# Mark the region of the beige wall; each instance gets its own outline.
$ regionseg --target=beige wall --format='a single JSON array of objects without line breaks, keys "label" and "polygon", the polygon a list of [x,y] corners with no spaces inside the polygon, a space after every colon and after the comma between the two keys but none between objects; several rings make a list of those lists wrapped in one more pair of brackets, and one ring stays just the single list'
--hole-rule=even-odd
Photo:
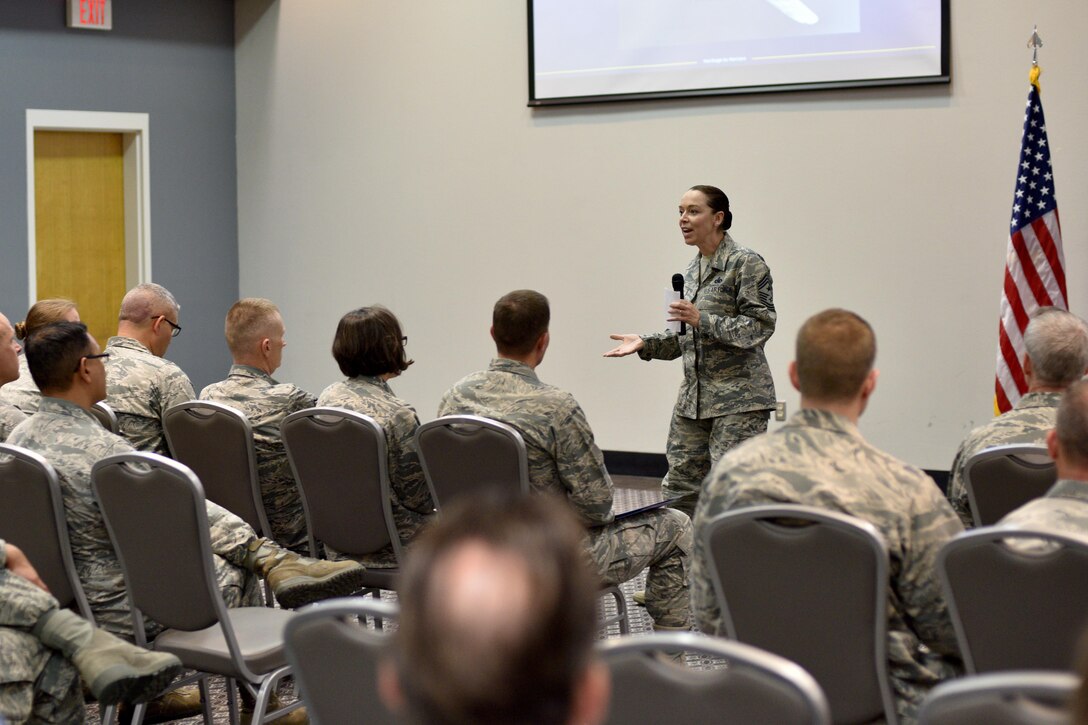
[{"label": "beige wall", "polygon": [[878,332],[881,379],[861,429],[872,442],[921,467],[947,469],[961,436],[990,415],[1000,286],[1030,52],[1024,46],[1035,22],[1044,40],[1042,81],[1061,208],[1073,309],[1084,315],[1088,174],[1085,37],[1088,5],[1072,0],[1032,4],[954,0],[951,86],[783,94],[541,110],[527,109],[526,8],[519,0],[420,0],[408,3],[367,0],[239,0],[237,60],[240,293],[273,297],[285,311],[290,344],[280,376],[318,391],[339,376],[328,350],[338,317],[350,308],[381,301],[400,317],[417,364],[391,385],[429,420],[445,387],[488,362],[492,349],[487,333],[491,305],[503,292],[522,287],[538,288],[553,300],[552,345],[540,377],[576,394],[605,449],[661,452],[681,371],[678,363],[602,359],[610,332],[656,330],[662,291],[691,258],[675,226],[675,205],[683,190],[695,183],[717,184],[730,194],[735,214],[734,237],[764,254],[774,274],[779,326],[767,349],[781,399],[798,404],[785,375],[796,330],[808,315],[827,306],[846,306],[869,318]]}]

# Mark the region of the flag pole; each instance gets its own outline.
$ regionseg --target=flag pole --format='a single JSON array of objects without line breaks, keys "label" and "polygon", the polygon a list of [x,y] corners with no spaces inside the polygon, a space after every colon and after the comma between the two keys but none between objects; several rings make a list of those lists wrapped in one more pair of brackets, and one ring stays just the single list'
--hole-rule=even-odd
[{"label": "flag pole", "polygon": [[1041,72],[1037,61],[1038,49],[1043,47],[1043,43],[1037,31],[1037,25],[1033,25],[1033,32],[1026,46],[1032,49],[1032,67],[1029,73],[1029,81],[1037,90],[1041,91],[1038,80]]}]

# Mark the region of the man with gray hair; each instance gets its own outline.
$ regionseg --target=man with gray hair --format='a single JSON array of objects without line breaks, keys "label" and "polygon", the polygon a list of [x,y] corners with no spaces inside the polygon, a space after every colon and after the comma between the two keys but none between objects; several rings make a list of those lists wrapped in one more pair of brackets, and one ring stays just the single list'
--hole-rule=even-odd
[{"label": "man with gray hair", "polygon": [[120,435],[139,451],[170,455],[162,427],[162,414],[173,405],[195,399],[194,389],[187,375],[175,364],[163,358],[172,340],[182,329],[178,323],[180,307],[171,293],[159,284],[145,283],[135,287],[126,294],[121,303],[117,335],[108,340],[105,352],[109,354],[107,369],[107,402],[117,414]]},{"label": "man with gray hair", "polygon": [[974,429],[961,444],[953,462],[947,493],[949,501],[966,528],[974,526],[963,474],[968,460],[977,453],[994,446],[1014,444],[1045,444],[1047,432],[1053,429],[1062,392],[1070,385],[1083,377],[1088,369],[1088,325],[1077,316],[1057,308],[1044,308],[1033,316],[1024,334],[1025,354],[1023,368],[1028,390],[1011,410]]},{"label": "man with gray hair", "polygon": [[1055,428],[1046,433],[1046,446],[1056,465],[1058,480],[1044,496],[1033,500],[1008,514],[1000,521],[1000,525],[1088,536],[1088,381],[1082,380],[1071,384],[1062,396],[1057,411]]}]

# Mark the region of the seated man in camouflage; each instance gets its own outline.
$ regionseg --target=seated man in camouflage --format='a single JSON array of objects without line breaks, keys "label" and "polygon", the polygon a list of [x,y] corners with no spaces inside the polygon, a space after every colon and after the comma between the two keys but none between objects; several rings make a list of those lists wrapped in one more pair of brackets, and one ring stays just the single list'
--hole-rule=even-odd
[{"label": "seated man in camouflage", "polygon": [[[13,328],[6,316],[0,314],[0,387],[19,379],[19,364],[18,353],[20,349],[19,345],[16,341]],[[13,405],[0,398],[0,442],[4,442],[12,430],[25,419],[26,415]]]},{"label": "seated man in camouflage", "polygon": [[947,493],[948,499],[966,528],[974,525],[963,474],[968,460],[977,453],[994,446],[1014,444],[1044,444],[1047,434],[1053,427],[1062,392],[1072,383],[1080,379],[1088,368],[1088,326],[1077,316],[1056,308],[1043,308],[1031,319],[1023,335],[1026,353],[1022,362],[1027,391],[1012,409],[972,431],[959,447],[952,465]]},{"label": "seated man in camouflage", "polygon": [[281,545],[296,550],[306,545],[305,519],[300,496],[280,434],[280,424],[289,414],[316,405],[316,397],[291,383],[280,383],[271,377],[281,363],[285,340],[285,325],[278,309],[269,299],[248,298],[237,301],[226,316],[225,333],[233,361],[227,379],[203,388],[200,399],[225,404],[237,409],[247,417],[253,430],[261,494],[274,538]]},{"label": "seated man in camouflage", "polygon": [[614,522],[612,513],[613,485],[582,409],[570,394],[540,381],[534,370],[542,361],[549,343],[550,310],[547,299],[536,291],[520,290],[505,295],[495,304],[491,332],[498,352],[487,370],[467,376],[446,392],[441,401],[438,415],[473,414],[505,422],[520,431],[528,450],[530,483],[535,491],[557,495],[567,500],[587,528],[586,546],[604,582],[615,585],[633,578],[648,566],[646,605],[657,629],[685,629],[689,628],[688,561],[692,546],[691,523],[686,514],[670,509],[653,510]]},{"label": "seated man in camouflage", "polygon": [[180,307],[171,293],[160,285],[145,282],[130,290],[122,300],[119,314],[118,333],[107,341],[107,402],[116,413],[120,435],[136,450],[170,456],[162,425],[162,414],[173,405],[195,399],[194,389],[187,375],[174,363],[163,358],[174,336],[180,333],[179,319]]},{"label": "seated man in camouflage", "polygon": [[68,724],[84,722],[84,702],[81,679],[100,704],[133,703],[146,701],[157,694],[182,671],[181,662],[172,654],[149,651],[124,641],[96,627],[69,610],[60,608],[20,548],[0,540],[0,721]]},{"label": "seated man in camouflage", "polygon": [[1057,412],[1055,428],[1046,434],[1046,444],[1057,470],[1057,482],[1044,496],[1031,501],[1006,515],[998,524],[1003,525],[1088,536],[1088,381],[1082,380],[1071,384],[1062,396]]},{"label": "seated man in camouflage", "polygon": [[953,627],[939,585],[935,565],[938,550],[963,528],[934,481],[921,471],[873,447],[864,440],[856,426],[877,383],[875,335],[867,322],[847,310],[833,309],[815,315],[804,323],[797,336],[796,359],[789,367],[789,378],[801,395],[800,410],[779,430],[753,438],[724,455],[710,474],[695,513],[695,551],[692,569],[692,608],[697,627],[707,634],[725,635],[721,613],[711,581],[708,554],[702,542],[707,522],[722,512],[765,504],[798,504],[824,508],[871,522],[884,537],[891,564],[888,609],[888,647],[889,673],[900,718],[911,721],[929,688],[962,672]]},{"label": "seated man in camouflage", "polygon": [[[87,410],[106,395],[105,355],[81,323],[59,323],[30,334],[25,351],[35,380],[44,395],[38,412],[15,429],[8,442],[39,453],[54,466],[60,480],[75,564],[98,624],[119,636],[132,638],[132,622],[121,569],[90,486],[92,465],[103,457],[134,450],[122,439],[104,429]],[[290,608],[328,597],[348,594],[360,588],[364,569],[354,562],[325,562],[301,557],[266,539],[257,538],[252,528],[230,512],[209,501],[207,507],[211,541],[220,586],[227,606],[260,604],[256,576],[266,578],[281,605]],[[152,637],[158,627],[151,622]]]}]

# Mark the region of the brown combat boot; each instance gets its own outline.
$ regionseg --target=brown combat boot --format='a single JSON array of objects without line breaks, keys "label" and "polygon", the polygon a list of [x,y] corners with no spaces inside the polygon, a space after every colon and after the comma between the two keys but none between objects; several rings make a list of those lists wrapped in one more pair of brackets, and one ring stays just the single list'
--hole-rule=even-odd
[{"label": "brown combat boot", "polygon": [[320,600],[352,594],[362,588],[366,569],[355,561],[332,561],[312,559],[284,549],[267,539],[257,539],[249,544],[245,567],[265,579],[282,607],[292,609]]}]

